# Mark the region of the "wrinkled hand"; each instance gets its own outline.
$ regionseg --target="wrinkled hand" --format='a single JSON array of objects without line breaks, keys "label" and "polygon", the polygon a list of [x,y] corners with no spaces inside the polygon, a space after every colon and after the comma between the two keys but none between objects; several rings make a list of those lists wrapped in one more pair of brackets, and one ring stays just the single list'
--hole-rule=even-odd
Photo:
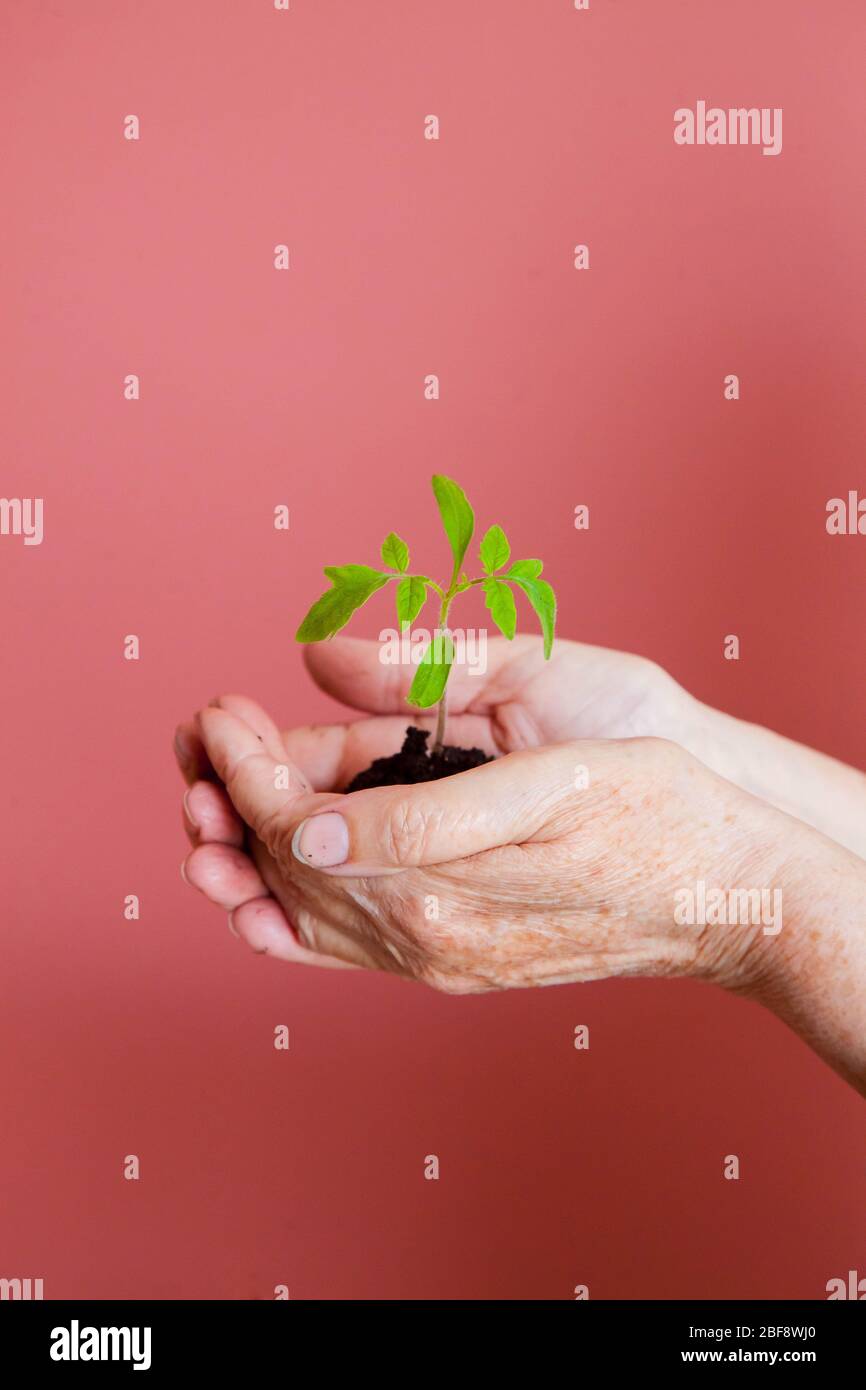
[{"label": "wrinkled hand", "polygon": [[[550,661],[545,661],[539,639],[520,637],[511,642],[495,638],[487,643],[488,665],[484,676],[470,675],[463,666],[453,669],[449,683],[448,741],[464,746],[478,746],[495,755],[570,738],[602,738],[660,734],[668,737],[687,725],[688,695],[654,663],[632,655],[560,640]],[[382,665],[376,642],[340,637],[327,643],[304,647],[304,660],[314,681],[338,701],[374,715],[351,723],[298,728],[280,736],[258,705],[242,696],[225,696],[218,703],[268,735],[272,752],[293,763],[316,791],[340,790],[375,758],[397,751],[408,722],[433,730],[433,717],[412,713],[405,699],[414,670]],[[195,720],[179,726],[174,745],[183,776],[190,786],[184,799],[184,819],[188,835],[199,851],[184,863],[184,877],[215,903],[231,912],[254,900],[257,906],[229,918],[233,929],[246,935],[255,948],[322,965],[339,964],[322,954],[312,957],[286,936],[286,921],[279,902],[269,891],[248,850],[245,827],[218,782]]]},{"label": "wrinkled hand", "polygon": [[[336,791],[373,757],[396,750],[407,721],[403,699],[410,674],[379,665],[376,645],[344,640],[310,651],[309,663],[323,688],[383,715],[349,725],[281,734],[257,706],[241,697],[225,697],[179,731],[186,776],[195,782],[185,799],[196,847],[186,863],[186,877],[232,913],[234,928],[256,949],[294,960],[386,969],[452,992],[598,978],[613,974],[695,973],[735,984],[757,939],[747,929],[732,937],[674,925],[674,893],[701,878],[723,883],[768,883],[774,869],[766,806],[739,792],[675,745],[649,736],[676,707],[678,687],[648,662],[564,643],[560,658],[544,664],[538,642],[490,643],[491,667],[483,680],[458,672],[451,679],[449,740],[510,756],[439,783],[366,790],[347,797]],[[218,777],[223,786],[198,780],[202,774]]]}]

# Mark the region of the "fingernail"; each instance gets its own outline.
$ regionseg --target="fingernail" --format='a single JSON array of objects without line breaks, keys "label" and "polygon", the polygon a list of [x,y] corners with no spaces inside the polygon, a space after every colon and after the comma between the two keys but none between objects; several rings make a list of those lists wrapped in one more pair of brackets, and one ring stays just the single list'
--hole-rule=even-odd
[{"label": "fingernail", "polygon": [[349,856],[349,828],[340,813],[330,812],[308,818],[299,825],[292,840],[292,850],[297,859],[314,867],[330,867],[344,863]]},{"label": "fingernail", "polygon": [[233,919],[234,917],[234,910],[228,914],[228,926],[230,931],[235,938],[240,939],[240,934],[235,927]]},{"label": "fingernail", "polygon": [[183,802],[183,807],[186,818],[192,829],[199,830],[199,826],[191,811],[189,800],[191,788],[184,793]]},{"label": "fingernail", "polygon": [[180,867],[181,876],[184,882],[189,886],[189,881],[186,874],[186,870],[185,865],[186,861],[183,861]]}]

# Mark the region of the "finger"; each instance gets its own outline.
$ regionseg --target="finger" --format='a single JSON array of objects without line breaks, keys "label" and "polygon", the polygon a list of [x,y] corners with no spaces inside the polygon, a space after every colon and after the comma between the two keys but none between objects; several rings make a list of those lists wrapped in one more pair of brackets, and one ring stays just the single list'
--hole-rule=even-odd
[{"label": "finger", "polygon": [[197,729],[192,721],[186,721],[177,726],[174,737],[174,746],[175,756],[184,779],[190,785],[199,780],[215,778],[215,774]]},{"label": "finger", "polygon": [[[359,941],[353,939],[351,931],[346,931],[337,918],[329,921],[324,917],[321,891],[315,904],[305,893],[303,887],[296,882],[289,882],[274,858],[257,839],[253,839],[250,846],[251,857],[270,893],[281,905],[285,916],[300,945],[315,956],[317,962],[333,959],[367,968],[378,968],[379,963]],[[332,908],[336,905],[332,894],[329,903]]]},{"label": "finger", "polygon": [[[385,873],[420,864],[430,864],[467,856],[498,844],[509,843],[511,834],[523,834],[528,822],[512,824],[514,796],[527,807],[544,799],[544,779],[535,790],[517,775],[521,759],[556,752],[550,748],[495,761],[456,777],[412,787],[379,788],[346,796],[305,794],[292,764],[277,764],[262,748],[261,740],[246,723],[223,709],[208,707],[197,716],[206,749],[237,811],[280,864],[296,861],[337,874]],[[288,788],[280,784],[276,775],[281,768],[290,780]],[[321,815],[338,805],[341,814]]]},{"label": "finger", "polygon": [[185,882],[201,891],[210,901],[229,911],[252,899],[263,896],[268,890],[250,858],[235,847],[218,844],[210,844],[196,847],[180,867]]},{"label": "finger", "polygon": [[310,814],[303,799],[294,806],[291,816],[305,815],[292,831],[292,852],[300,862],[334,875],[368,876],[462,859],[498,846],[524,843],[544,836],[545,827],[559,804],[574,793],[574,745],[526,750],[434,782],[370,789],[335,798]]},{"label": "finger", "polygon": [[184,794],[183,805],[189,834],[194,844],[209,843],[220,843],[241,847],[244,841],[244,827],[224,788],[217,782],[197,781]]},{"label": "finger", "polygon": [[257,702],[246,696],[229,694],[221,696],[211,704],[234,715],[248,724],[259,737],[265,750],[278,762],[284,759],[285,747],[282,735],[276,725],[267,713]]},{"label": "finger", "polygon": [[[216,774],[203,744],[197,724],[194,720],[182,722],[175,731],[174,743],[175,755],[184,778],[190,784],[199,780],[215,780]],[[248,697],[240,695],[224,695],[216,698],[210,702],[211,706],[226,708],[245,720],[263,740],[273,753],[278,756],[281,746],[280,734],[273,722],[259,704]]]},{"label": "finger", "polygon": [[207,752],[238,814],[275,857],[279,857],[284,839],[284,828],[291,818],[292,806],[301,802],[307,812],[320,806],[319,798],[307,793],[307,780],[283,752],[279,761],[264,749],[263,741],[245,721],[221,708],[209,707],[199,712],[197,722]]},{"label": "finger", "polygon": [[278,902],[271,896],[252,899],[237,908],[230,914],[230,923],[235,932],[258,954],[265,954],[289,962],[326,968],[349,969],[359,968],[356,964],[310,950],[301,943]]},{"label": "finger", "polygon": [[[380,714],[401,713],[409,709],[406,698],[417,668],[410,663],[396,665],[382,663],[383,647],[381,642],[345,637],[336,637],[328,641],[304,646],[304,660],[314,681],[330,695],[353,708]],[[500,673],[519,659],[522,682],[530,679],[536,668],[540,671],[544,665],[542,642],[525,636],[512,640],[494,638],[478,649],[476,665],[458,661],[452,670],[448,686],[449,711],[455,715],[471,708],[473,712],[483,714],[507,697],[507,689],[498,690]]]}]

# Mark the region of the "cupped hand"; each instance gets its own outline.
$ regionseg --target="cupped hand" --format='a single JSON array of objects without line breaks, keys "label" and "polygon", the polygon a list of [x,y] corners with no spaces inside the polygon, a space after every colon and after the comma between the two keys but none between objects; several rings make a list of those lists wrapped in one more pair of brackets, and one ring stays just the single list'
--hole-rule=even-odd
[{"label": "cupped hand", "polygon": [[[689,697],[659,666],[637,656],[560,640],[550,661],[544,661],[541,640],[525,637],[514,640],[494,639],[487,644],[487,668],[481,676],[456,666],[449,683],[448,741],[464,746],[479,746],[494,756],[565,739],[668,735],[686,727]],[[317,791],[340,790],[375,758],[398,751],[408,722],[432,730],[433,718],[412,712],[405,699],[414,670],[382,664],[380,643],[338,637],[328,643],[304,648],[304,658],[315,683],[340,701],[372,716],[344,724],[298,728],[281,735],[257,704],[243,696],[225,696],[215,703],[244,719]],[[249,836],[214,772],[195,720],[179,725],[174,745],[188,788],[184,801],[184,825],[197,852],[185,862],[184,877],[218,905],[230,911],[233,929],[247,935],[254,947],[309,961],[311,956],[287,935],[288,926],[278,900],[270,893],[250,853]],[[316,964],[334,964],[322,954],[315,957]],[[252,901],[256,907],[237,911]]]},{"label": "cupped hand", "polygon": [[[521,749],[470,772],[434,784],[372,789],[347,796],[323,789],[351,776],[353,735],[344,731],[302,731],[285,741],[255,705],[229,697],[197,716],[202,749],[230,801],[209,808],[237,833],[228,803],[248,827],[248,854],[230,891],[223,876],[221,898],[208,884],[208,857],[216,851],[238,855],[237,844],[201,844],[187,860],[187,876],[233,911],[234,926],[257,949],[292,959],[385,969],[454,992],[592,979],[609,975],[693,973],[737,985],[761,942],[760,933],[743,928],[734,936],[675,924],[675,894],[701,878],[719,883],[767,884],[779,866],[767,818],[778,814],[707,770],[682,749],[660,739],[578,740]],[[504,726],[490,715],[466,713],[466,718],[490,720],[489,731]],[[364,734],[362,760],[393,747],[370,749]],[[195,786],[187,798],[195,815]]]},{"label": "cupped hand", "polygon": [[[549,660],[544,659],[541,639],[521,636],[511,641],[498,637],[487,642],[485,671],[473,675],[465,665],[455,666],[448,684],[448,741],[463,746],[479,746],[494,755],[572,738],[623,738],[648,735],[674,738],[687,729],[693,701],[675,681],[655,663],[634,655],[562,640],[558,641]],[[372,716],[349,723],[296,729],[284,735],[288,754],[309,762],[317,786],[339,788],[374,758],[398,751],[408,722],[432,730],[434,718],[412,711],[405,701],[415,668],[383,664],[381,643],[337,636],[329,642],[304,647],[304,659],[315,684],[348,707]],[[178,757],[188,782],[213,774],[193,721],[178,727]],[[258,708],[241,697],[226,697],[242,712]]]}]

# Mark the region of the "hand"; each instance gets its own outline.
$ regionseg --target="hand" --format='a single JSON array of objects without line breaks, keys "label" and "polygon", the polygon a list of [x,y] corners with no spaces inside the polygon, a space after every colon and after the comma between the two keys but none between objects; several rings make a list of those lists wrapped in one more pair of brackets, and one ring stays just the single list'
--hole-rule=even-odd
[{"label": "hand", "polygon": [[[653,662],[626,654],[560,640],[549,663],[544,661],[539,640],[525,637],[510,643],[498,638],[488,643],[489,665],[483,678],[457,667],[449,684],[449,739],[496,755],[569,738],[608,738],[653,735],[673,739],[727,779],[813,825],[861,855],[866,855],[866,781],[862,774],[820,754],[700,704]],[[381,665],[377,643],[342,638],[304,650],[308,668],[319,685],[337,698],[376,715],[350,724],[294,730],[283,736],[285,755],[299,765],[317,790],[339,790],[375,757],[398,749],[409,716],[404,699],[413,671]],[[253,897],[267,897],[265,885],[242,849],[245,831],[212,780],[214,775],[194,726],[187,724],[178,728],[178,754],[185,777],[193,785],[187,795],[187,827],[195,844],[204,848],[185,866],[189,880],[222,906],[233,907]],[[267,729],[275,747],[280,736],[258,706],[242,697],[225,697],[221,704]],[[257,909],[260,938],[269,924],[283,921],[275,902]],[[430,718],[416,717],[413,722],[432,727]]]},{"label": "hand", "polygon": [[[251,853],[262,882],[286,912],[282,943],[270,916],[266,948],[295,959],[299,947],[346,963],[388,970],[453,993],[525,985],[594,979],[613,974],[695,974],[737,986],[746,985],[750,955],[763,950],[761,929],[740,928],[737,935],[675,924],[675,894],[702,879],[717,884],[770,888],[781,865],[771,828],[775,812],[733,788],[674,745],[660,740],[577,741],[518,752],[444,782],[361,791],[348,796],[311,791],[304,769],[292,769],[290,788],[278,789],[283,744],[257,717],[258,731],[236,714],[219,707],[200,711],[199,725],[205,749],[236,810],[252,831]],[[258,938],[260,904],[254,899],[238,906],[233,916],[242,934]]]},{"label": "hand", "polygon": [[[862,860],[800,822],[728,784],[680,751],[653,739],[544,749],[515,756],[427,787],[380,789],[343,798],[338,792],[372,757],[396,750],[407,718],[404,712],[329,728],[300,729],[282,737],[254,702],[226,696],[179,731],[178,754],[189,782],[187,830],[197,847],[186,865],[189,880],[226,909],[254,949],[305,963],[386,968],[456,991],[634,973],[690,973],[751,995],[768,1005],[856,1087],[866,1091],[866,870]],[[805,748],[697,705],[655,666],[582,647],[566,654],[561,671],[582,655],[589,680],[577,682],[579,711],[566,708],[530,661],[516,680],[509,676],[510,655],[496,642],[491,670],[475,696],[469,676],[453,684],[451,738],[499,753],[567,728],[575,718],[636,734],[662,730],[669,719],[723,763],[754,753],[764,784],[807,788],[810,817],[863,831],[863,775]],[[785,930],[768,936],[760,927],[693,930],[671,925],[670,893],[691,887],[696,877],[725,888],[771,888],[777,883],[785,899]],[[321,686],[372,710],[402,709],[402,690],[390,668],[379,668],[366,644],[345,641],[311,651],[309,664]],[[358,807],[377,797],[380,811],[348,834],[348,860],[318,869],[287,851],[299,819],[336,805]],[[265,813],[268,760],[291,765],[291,790]],[[590,768],[590,787],[563,793],[566,762]],[[448,824],[464,833],[451,850],[471,862],[427,863],[446,851]],[[605,673],[622,672],[617,692],[606,690]],[[231,777],[236,808],[216,777]],[[418,862],[399,870],[414,842]],[[261,805],[249,773],[258,770]],[[528,760],[545,774],[528,779]],[[471,798],[462,806],[467,779],[473,779]],[[238,809],[259,833],[245,831]],[[372,862],[358,863],[358,846]]]},{"label": "hand", "polygon": [[[661,668],[646,658],[562,640],[556,644],[550,661],[544,661],[540,639],[519,637],[510,642],[498,637],[487,642],[487,671],[474,676],[463,666],[454,667],[448,686],[449,713],[448,738],[451,743],[480,746],[493,755],[571,738],[598,738],[652,735],[680,740],[691,728],[694,700]],[[415,669],[382,665],[380,643],[340,637],[303,648],[306,666],[317,685],[342,703],[376,716],[347,724],[296,730],[286,735],[288,748],[315,758],[318,780],[336,785],[347,781],[374,757],[398,750],[407,723],[433,729],[434,718],[413,712],[405,700]],[[188,780],[209,771],[194,725],[187,723],[179,726],[181,766]]]},{"label": "hand", "polygon": [[[487,673],[478,677],[457,666],[449,683],[449,741],[497,755],[568,738],[628,737],[653,734],[675,737],[687,727],[690,698],[659,666],[639,657],[561,640],[546,663],[539,639],[490,640]],[[404,700],[414,671],[382,665],[378,643],[341,638],[304,649],[305,661],[316,684],[339,700],[375,715],[349,724],[296,729],[281,736],[259,706],[242,696],[227,696],[217,702],[268,737],[272,752],[295,763],[317,791],[340,790],[374,758],[398,750],[408,722],[432,729],[433,718],[412,713]],[[231,911],[254,899],[257,907],[231,917],[233,927],[240,932],[255,923],[254,948],[288,952],[285,917],[245,849],[245,829],[218,783],[195,724],[186,722],[176,732],[176,752],[189,789],[185,798],[185,824],[197,852],[184,865],[185,878],[219,905]],[[290,959],[309,960],[296,943]],[[334,963],[321,955],[315,963]]]}]

